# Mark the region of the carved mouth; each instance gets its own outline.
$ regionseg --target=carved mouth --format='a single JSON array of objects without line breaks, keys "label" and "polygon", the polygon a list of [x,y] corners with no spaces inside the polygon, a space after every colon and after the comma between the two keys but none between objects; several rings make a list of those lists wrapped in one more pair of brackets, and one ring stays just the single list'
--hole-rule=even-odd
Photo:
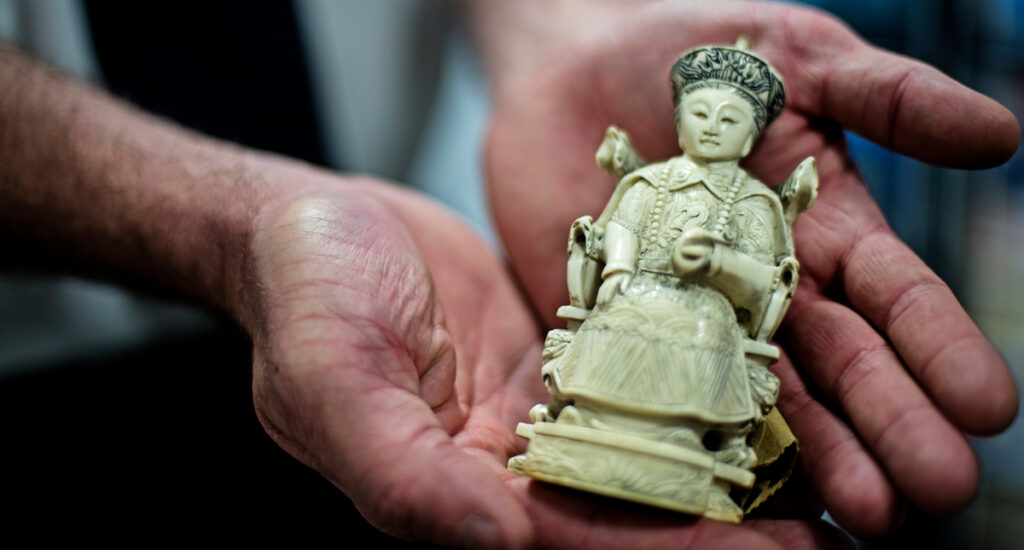
[{"label": "carved mouth", "polygon": [[720,145],[718,141],[710,138],[701,138],[699,142],[702,144],[706,144],[715,145],[715,146]]}]

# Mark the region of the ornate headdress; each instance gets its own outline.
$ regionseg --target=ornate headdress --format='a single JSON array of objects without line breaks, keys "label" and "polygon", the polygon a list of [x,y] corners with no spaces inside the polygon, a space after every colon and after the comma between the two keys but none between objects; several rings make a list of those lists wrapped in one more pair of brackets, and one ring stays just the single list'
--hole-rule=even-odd
[{"label": "ornate headdress", "polygon": [[785,102],[785,92],[781,77],[766,60],[740,47],[703,46],[691,50],[681,55],[674,65],[670,75],[673,93],[673,101],[677,108],[682,95],[704,87],[719,87],[725,84],[746,99],[753,106],[755,127],[758,133],[781,113]]}]

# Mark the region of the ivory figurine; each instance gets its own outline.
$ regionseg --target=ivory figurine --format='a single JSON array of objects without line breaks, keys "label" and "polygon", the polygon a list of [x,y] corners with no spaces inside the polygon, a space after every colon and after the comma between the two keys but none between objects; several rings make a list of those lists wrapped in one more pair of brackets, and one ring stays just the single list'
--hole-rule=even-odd
[{"label": "ivory figurine", "polygon": [[797,215],[813,203],[818,188],[814,158],[808,158],[773,191],[738,166],[768,124],[781,113],[785,99],[782,80],[769,63],[741,46],[701,46],[678,57],[670,76],[681,156],[648,165],[635,153],[626,134],[612,125],[596,154],[598,164],[621,181],[597,221],[588,216],[577,219],[570,230],[568,271],[570,304],[558,309],[568,328],[551,330],[546,339],[542,374],[552,399],[530,410],[531,424],[520,424],[517,433],[531,440],[526,454],[511,458],[508,468],[540,480],[725,521],[738,522],[745,511],[729,496],[732,488],[751,488],[759,461],[748,437],[773,410],[780,382],[766,367],[779,358],[779,350],[769,343],[796,289],[798,268],[790,232]]}]

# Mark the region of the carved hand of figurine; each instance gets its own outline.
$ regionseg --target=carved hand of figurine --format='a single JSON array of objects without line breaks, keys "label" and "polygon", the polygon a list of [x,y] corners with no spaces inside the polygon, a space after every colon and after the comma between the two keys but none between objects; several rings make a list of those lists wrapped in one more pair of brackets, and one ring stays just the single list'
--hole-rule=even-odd
[{"label": "carved hand of figurine", "polygon": [[604,280],[599,290],[596,302],[598,306],[604,306],[616,296],[625,292],[632,278],[631,274],[627,272],[620,272],[611,275]]},{"label": "carved hand of figurine", "polygon": [[815,156],[821,185],[816,205],[799,218],[793,233],[801,271],[799,288],[779,335],[787,353],[773,369],[782,381],[778,406],[802,444],[803,470],[835,521],[860,536],[877,536],[898,526],[904,499],[930,512],[947,513],[964,507],[978,487],[978,466],[963,433],[993,434],[1007,427],[1017,411],[1017,391],[1004,361],[964,311],[946,285],[893,234],[846,151],[843,126],[896,151],[930,162],[959,168],[989,167],[1005,161],[1017,148],[1020,130],[1011,112],[922,63],[872,47],[827,15],[793,6],[754,2],[676,2],[638,3],[560,3],[545,10],[518,10],[525,23],[510,26],[508,12],[491,30],[530,27],[529,40],[516,43],[514,63],[495,53],[494,115],[489,136],[487,169],[496,223],[517,276],[550,327],[559,325],[553,313],[565,300],[563,233],[576,216],[601,211],[615,183],[591,163],[594,150],[609,123],[621,125],[648,159],[662,159],[679,154],[665,72],[679,53],[698,44],[732,44],[740,34],[750,36],[754,50],[777,66],[787,86],[787,109],[767,130],[744,166],[763,182],[780,183],[807,156]]},{"label": "carved hand of figurine", "polygon": [[674,273],[681,278],[686,279],[701,276],[709,272],[713,262],[717,239],[711,234],[706,231],[698,229],[688,231],[679,237],[673,245],[671,259]]}]

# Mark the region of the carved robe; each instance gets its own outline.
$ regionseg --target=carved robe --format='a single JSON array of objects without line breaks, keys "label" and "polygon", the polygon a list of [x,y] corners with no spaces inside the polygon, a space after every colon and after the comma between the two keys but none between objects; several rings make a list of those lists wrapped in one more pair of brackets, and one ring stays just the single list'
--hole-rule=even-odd
[{"label": "carved robe", "polygon": [[731,162],[702,169],[679,157],[647,166],[627,175],[619,186],[625,191],[610,203],[612,221],[628,229],[638,240],[635,274],[625,291],[591,313],[551,372],[554,384],[565,397],[581,402],[587,400],[619,410],[663,416],[695,418],[708,423],[738,425],[755,418],[757,406],[752,398],[742,342],[757,331],[749,311],[737,310],[727,297],[701,280],[683,282],[673,274],[670,255],[673,244],[687,230],[699,228],[720,236],[734,250],[773,267],[793,253],[791,234],[783,216],[778,195]]}]

